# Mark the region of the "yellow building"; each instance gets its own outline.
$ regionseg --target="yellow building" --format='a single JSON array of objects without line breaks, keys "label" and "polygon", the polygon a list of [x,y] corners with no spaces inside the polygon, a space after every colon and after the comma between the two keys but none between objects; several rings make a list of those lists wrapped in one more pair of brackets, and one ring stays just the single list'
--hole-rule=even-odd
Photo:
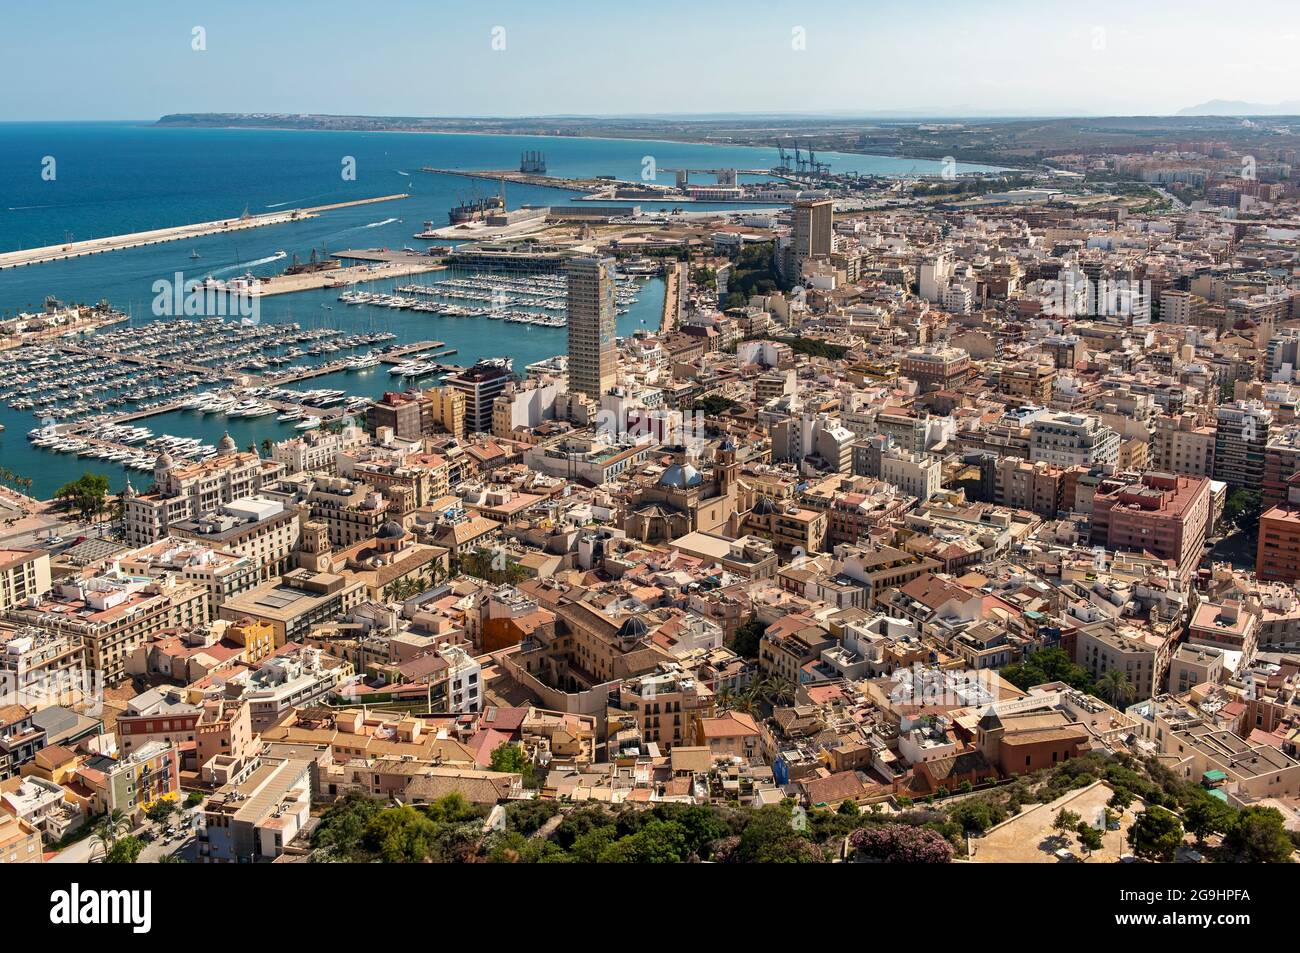
[{"label": "yellow building", "polygon": [[226,639],[243,647],[242,660],[248,663],[255,663],[269,656],[275,649],[275,628],[269,621],[244,617],[229,626],[225,634]]},{"label": "yellow building", "polygon": [[425,395],[431,403],[431,418],[442,430],[459,438],[465,436],[466,394],[448,385],[427,390]]},{"label": "yellow building", "polygon": [[0,811],[0,865],[23,863],[42,863],[43,859],[40,834],[38,830],[26,822],[4,811]]}]

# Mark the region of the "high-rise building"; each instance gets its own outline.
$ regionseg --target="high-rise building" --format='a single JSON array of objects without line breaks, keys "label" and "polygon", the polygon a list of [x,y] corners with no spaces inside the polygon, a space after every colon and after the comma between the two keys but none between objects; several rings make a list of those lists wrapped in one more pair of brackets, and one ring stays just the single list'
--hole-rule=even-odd
[{"label": "high-rise building", "polygon": [[1216,432],[1213,467],[1213,477],[1235,488],[1258,490],[1262,487],[1266,449],[1273,420],[1272,411],[1258,401],[1241,401],[1219,406],[1216,411]]},{"label": "high-rise building", "polygon": [[404,392],[385,392],[380,399],[371,402],[366,411],[366,431],[373,437],[381,427],[391,428],[396,437],[404,439],[418,439],[430,429],[425,425],[430,416],[430,405],[427,397],[416,391]]},{"label": "high-rise building", "polygon": [[799,279],[803,262],[811,258],[829,257],[833,250],[833,201],[826,199],[796,201],[793,206],[793,223],[791,244],[789,248],[792,278]]},{"label": "high-rise building", "polygon": [[431,403],[433,422],[444,431],[459,438],[465,435],[465,420],[467,403],[465,393],[452,386],[442,386],[427,390],[425,394]]},{"label": "high-rise building", "polygon": [[[583,393],[597,401],[616,384],[617,357],[615,335],[615,303],[613,263],[610,259],[589,257],[572,260],[568,265],[568,378],[570,391]],[[489,405],[487,421],[490,427],[491,410]]]},{"label": "high-rise building", "polygon": [[[512,364],[510,358],[492,358],[481,360],[467,370],[448,376],[445,380],[446,385],[464,393],[464,430],[468,433],[490,433],[492,426],[492,411],[495,398],[502,393],[513,379]],[[572,349],[573,310],[570,304],[570,348]],[[613,314],[613,299],[611,282],[611,314]]]}]

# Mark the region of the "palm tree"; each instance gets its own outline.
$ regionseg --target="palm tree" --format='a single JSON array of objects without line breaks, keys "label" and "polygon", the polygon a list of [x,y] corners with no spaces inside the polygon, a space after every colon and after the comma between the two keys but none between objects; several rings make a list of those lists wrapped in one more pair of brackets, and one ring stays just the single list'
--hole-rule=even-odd
[{"label": "palm tree", "polygon": [[1097,688],[1102,697],[1114,707],[1119,708],[1125,707],[1132,700],[1135,693],[1135,689],[1127,674],[1117,668],[1109,668],[1101,675],[1097,682]]},{"label": "palm tree", "polygon": [[746,714],[754,714],[758,707],[758,683],[751,683],[739,691],[734,693],[731,700],[730,709],[734,711]]},{"label": "palm tree", "polygon": [[100,843],[105,858],[127,824],[126,814],[120,808],[104,814],[94,829],[93,837]]},{"label": "palm tree", "polygon": [[776,676],[772,676],[758,683],[757,690],[761,698],[770,705],[788,704],[794,701],[795,687],[789,680]]}]

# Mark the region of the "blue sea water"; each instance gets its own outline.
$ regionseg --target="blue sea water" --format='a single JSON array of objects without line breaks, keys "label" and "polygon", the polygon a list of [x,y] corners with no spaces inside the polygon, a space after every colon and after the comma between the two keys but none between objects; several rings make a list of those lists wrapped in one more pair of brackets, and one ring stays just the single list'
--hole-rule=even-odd
[{"label": "blue sea water", "polygon": [[[0,315],[39,310],[48,294],[68,302],[108,301],[140,323],[151,321],[152,282],[181,272],[186,278],[227,277],[247,269],[265,276],[284,269],[280,251],[306,258],[313,249],[425,247],[411,237],[427,219],[443,226],[449,207],[494,190],[491,183],[459,176],[421,173],[421,166],[470,170],[515,168],[524,149],[544,151],[550,175],[639,178],[649,155],[658,168],[767,168],[777,164],[776,150],[638,140],[472,135],[163,128],[141,123],[0,123],[0,252],[195,222],[411,191],[406,200],[335,210],[303,221],[0,271]],[[319,290],[262,299],[261,321],[290,321],[342,331],[391,330],[399,343],[435,339],[459,350],[452,360],[463,365],[488,356],[512,356],[517,369],[565,350],[564,330],[342,305],[333,291]],[[86,470],[107,473],[116,491],[128,472],[113,464],[40,451],[27,443],[26,432],[38,423],[30,414],[0,404],[0,466],[35,480],[34,493],[42,497]],[[241,446],[292,435],[292,426],[267,418],[236,420],[177,413],[144,420],[153,431],[216,440],[227,427]],[[890,175],[939,171],[934,161],[820,153],[834,170]],[[381,367],[367,373],[329,375],[310,384],[374,396],[394,387],[395,380]],[[619,321],[619,334],[657,325],[663,290],[658,280],[646,284],[638,302]],[[556,204],[575,200],[567,190],[507,184],[507,205]],[[355,180],[341,175],[347,159],[355,166]],[[726,208],[693,202],[687,209]]]}]

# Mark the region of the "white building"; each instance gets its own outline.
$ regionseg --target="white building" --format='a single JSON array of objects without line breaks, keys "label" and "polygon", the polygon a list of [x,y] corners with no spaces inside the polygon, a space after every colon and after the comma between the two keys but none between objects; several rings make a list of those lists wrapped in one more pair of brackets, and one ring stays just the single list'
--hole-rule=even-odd
[{"label": "white building", "polygon": [[881,457],[881,479],[908,495],[913,496],[923,503],[940,490],[942,483],[942,464],[937,458],[900,450],[892,450]]},{"label": "white building", "polygon": [[1120,435],[1093,416],[1073,413],[1052,413],[1039,416],[1032,422],[1029,453],[1031,462],[1045,461],[1057,467],[1105,465],[1115,465],[1119,459]]}]

